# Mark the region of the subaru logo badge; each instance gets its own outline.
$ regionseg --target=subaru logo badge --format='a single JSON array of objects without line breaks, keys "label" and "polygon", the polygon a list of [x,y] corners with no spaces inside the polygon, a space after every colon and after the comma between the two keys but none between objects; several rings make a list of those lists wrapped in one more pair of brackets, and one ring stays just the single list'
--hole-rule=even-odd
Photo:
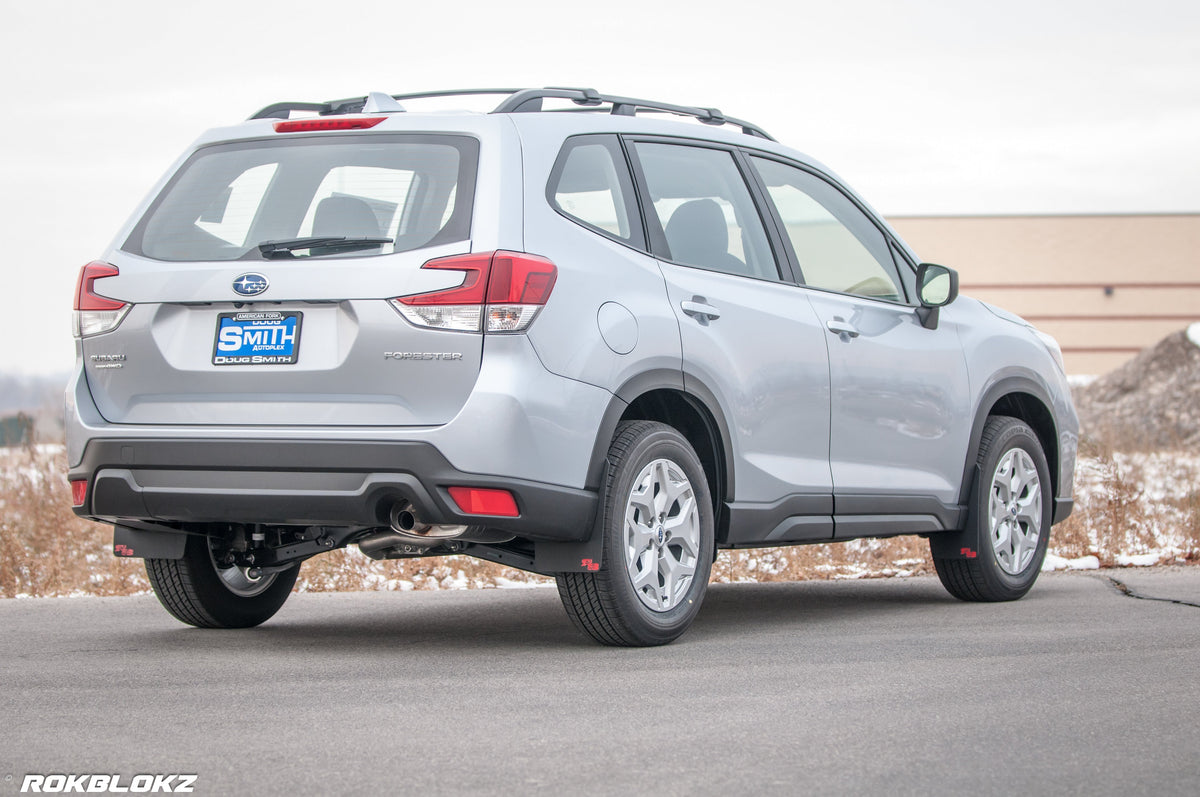
[{"label": "subaru logo badge", "polygon": [[244,296],[254,296],[265,292],[269,286],[269,280],[263,275],[256,273],[246,273],[238,277],[232,284],[233,290],[238,294]]}]

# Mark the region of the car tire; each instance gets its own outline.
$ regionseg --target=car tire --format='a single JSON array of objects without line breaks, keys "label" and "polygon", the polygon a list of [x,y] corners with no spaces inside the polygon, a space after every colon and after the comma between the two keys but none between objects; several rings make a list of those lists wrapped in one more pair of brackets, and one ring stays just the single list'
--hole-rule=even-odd
[{"label": "car tire", "polygon": [[267,574],[256,580],[251,580],[240,567],[220,568],[216,563],[208,537],[189,534],[183,557],[179,559],[146,559],[145,564],[150,583],[159,600],[169,613],[184,623],[201,628],[244,628],[259,625],[274,615],[288,598],[299,572],[299,564],[285,570]]},{"label": "car tire", "polygon": [[616,646],[653,646],[671,643],[686,631],[697,614],[705,594],[713,560],[714,540],[714,517],[710,491],[702,465],[688,441],[674,428],[657,422],[641,421],[620,424],[607,454],[609,464],[597,533],[603,535],[602,568],[596,572],[560,573],[556,580],[565,609],[576,626],[600,643]]},{"label": "car tire", "polygon": [[939,546],[931,540],[935,568],[944,587],[955,597],[965,601],[988,602],[1017,600],[1028,592],[1039,575],[1046,553],[1052,520],[1051,480],[1045,455],[1036,434],[1023,421],[1007,416],[989,417],[981,436],[967,525],[960,538],[962,545],[953,557],[938,557]]}]

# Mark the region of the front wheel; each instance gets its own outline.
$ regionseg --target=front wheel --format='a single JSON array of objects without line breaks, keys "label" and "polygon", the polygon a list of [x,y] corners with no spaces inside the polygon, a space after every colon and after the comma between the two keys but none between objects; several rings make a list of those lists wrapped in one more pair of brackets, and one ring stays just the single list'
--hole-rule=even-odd
[{"label": "front wheel", "polygon": [[709,489],[701,463],[687,440],[673,428],[657,422],[639,421],[620,425],[608,452],[610,465],[603,502],[601,523],[595,532],[603,535],[603,569],[597,572],[559,574],[557,581],[562,602],[575,625],[599,642],[616,646],[648,646],[668,644],[684,633],[696,616],[706,591],[713,557],[714,519]]},{"label": "front wheel", "polygon": [[204,536],[188,535],[183,558],[177,559],[145,559],[148,578],[156,596],[169,613],[186,624],[204,628],[244,628],[259,625],[274,615],[288,598],[299,572],[298,564],[286,570],[262,575],[256,579],[250,578],[245,568],[218,566],[210,540]]},{"label": "front wheel", "polygon": [[987,422],[982,435],[978,454],[973,504],[969,508],[968,526],[961,534],[962,546],[955,557],[937,557],[938,547],[931,538],[935,568],[945,588],[960,600],[986,602],[1015,600],[1026,594],[1037,579],[1046,553],[1052,519],[1051,481],[1044,452],[1034,432],[1017,418],[993,415]]}]

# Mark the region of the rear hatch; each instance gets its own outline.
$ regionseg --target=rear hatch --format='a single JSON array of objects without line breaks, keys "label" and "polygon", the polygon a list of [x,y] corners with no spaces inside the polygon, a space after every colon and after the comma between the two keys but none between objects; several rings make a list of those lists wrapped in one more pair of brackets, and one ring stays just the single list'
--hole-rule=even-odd
[{"label": "rear hatch", "polygon": [[107,264],[92,264],[81,278],[76,308],[107,307],[117,326],[106,332],[104,315],[84,319],[83,356],[88,385],[103,417],[112,423],[230,425],[436,425],[450,421],[469,397],[480,368],[482,333],[443,323],[437,315],[411,324],[393,298],[448,289],[481,276],[468,270],[420,267],[433,258],[468,252],[480,143],[469,135],[359,132],[248,140],[200,147],[175,173]]}]

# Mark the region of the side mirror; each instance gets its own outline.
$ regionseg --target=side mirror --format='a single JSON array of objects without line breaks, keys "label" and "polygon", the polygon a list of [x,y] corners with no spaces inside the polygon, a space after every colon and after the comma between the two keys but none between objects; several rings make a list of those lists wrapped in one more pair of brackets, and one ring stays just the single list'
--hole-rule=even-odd
[{"label": "side mirror", "polygon": [[958,297],[959,283],[958,273],[954,269],[931,263],[923,263],[918,266],[917,275],[917,293],[921,305],[917,310],[917,314],[923,326],[929,329],[934,329],[938,326],[939,308],[952,302]]}]

